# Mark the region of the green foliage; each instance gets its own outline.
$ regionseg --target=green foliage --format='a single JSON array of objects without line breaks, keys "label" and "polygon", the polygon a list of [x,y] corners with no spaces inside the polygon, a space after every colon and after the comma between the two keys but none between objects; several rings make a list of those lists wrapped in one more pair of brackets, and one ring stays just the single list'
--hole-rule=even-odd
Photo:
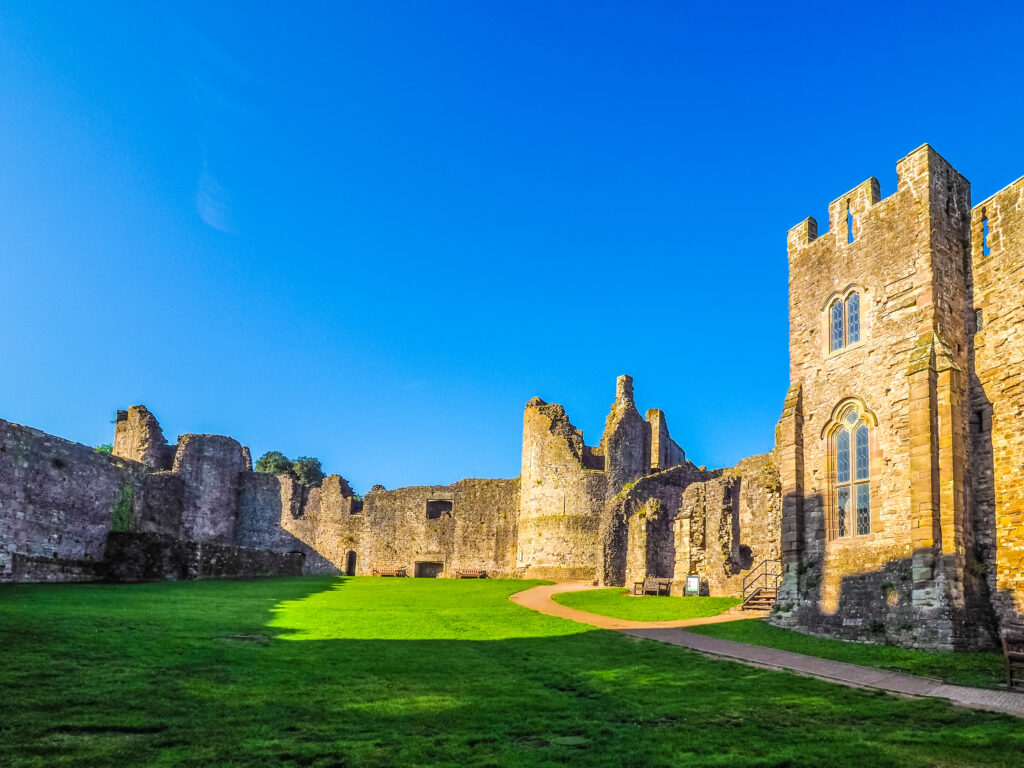
[{"label": "green foliage", "polygon": [[120,496],[112,511],[111,528],[112,532],[131,532],[134,528],[134,488],[130,481],[125,480],[121,485]]},{"label": "green foliage", "polygon": [[[536,582],[316,577],[284,579],[133,584],[0,584],[1,689],[8,694],[0,698],[0,764],[8,768],[116,768],[188,766],[349,766],[353,768],[431,766],[534,768],[565,765],[605,768],[652,766],[907,768],[1019,765],[1024,743],[1020,719],[954,707],[938,699],[905,699],[701,656],[688,650],[550,617],[513,604],[507,596]],[[635,598],[640,604],[666,598]]]},{"label": "green foliage", "polygon": [[[1001,654],[985,652],[960,653],[907,649],[870,643],[861,643],[811,636],[773,626],[761,620],[752,619],[720,624],[693,627],[686,630],[700,634],[850,663],[938,679],[954,684],[992,688],[999,687],[1005,679]],[[906,625],[900,628],[906,630],[913,627]],[[869,626],[869,631],[875,631],[875,627]]]},{"label": "green foliage", "polygon": [[283,453],[276,451],[268,451],[257,461],[254,468],[256,472],[272,474],[291,474],[292,470],[292,461],[286,457]]},{"label": "green foliage", "polygon": [[666,621],[715,616],[741,603],[741,599],[726,597],[679,597],[655,596],[633,597],[628,589],[609,588],[560,593],[551,597],[555,602],[572,608],[614,618],[641,621]]},{"label": "green foliage", "polygon": [[100,453],[108,454],[112,454],[113,446],[112,444],[99,444],[101,445],[95,446],[94,450]]},{"label": "green foliage", "polygon": [[299,484],[309,487],[320,487],[324,478],[321,463],[319,459],[312,457],[299,457],[293,464],[293,475]]},{"label": "green foliage", "polygon": [[310,487],[319,487],[322,483],[324,476],[320,460],[313,457],[300,457],[293,461],[278,451],[268,451],[256,463],[254,469],[258,472],[273,474],[286,474],[296,480],[299,484]]}]

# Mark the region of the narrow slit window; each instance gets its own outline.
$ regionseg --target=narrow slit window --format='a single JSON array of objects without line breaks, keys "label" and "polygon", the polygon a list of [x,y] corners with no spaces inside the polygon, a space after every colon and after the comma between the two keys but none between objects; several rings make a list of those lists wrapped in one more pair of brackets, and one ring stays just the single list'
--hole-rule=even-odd
[{"label": "narrow slit window", "polygon": [[989,256],[991,251],[989,243],[989,221],[987,216],[984,216],[982,220],[982,246],[983,256]]},{"label": "narrow slit window", "polygon": [[831,312],[831,350],[835,351],[844,347],[844,306],[842,300],[838,300],[832,305]]},{"label": "narrow slit window", "polygon": [[852,344],[860,341],[860,302],[858,293],[852,293],[847,300],[847,343]]},{"label": "narrow slit window", "polygon": [[847,216],[847,227],[848,243],[852,244],[854,242],[853,227],[853,219],[849,204],[848,203],[846,212]]}]

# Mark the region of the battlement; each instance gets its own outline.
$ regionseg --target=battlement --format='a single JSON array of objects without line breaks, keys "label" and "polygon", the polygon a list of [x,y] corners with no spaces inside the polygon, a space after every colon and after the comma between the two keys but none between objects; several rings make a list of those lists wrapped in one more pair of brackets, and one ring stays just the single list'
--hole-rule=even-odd
[{"label": "battlement", "polygon": [[834,199],[828,206],[828,229],[823,232],[818,232],[818,221],[813,217],[808,217],[790,229],[787,235],[788,249],[791,256],[812,243],[831,234],[831,242],[838,247],[855,242],[863,235],[866,222],[874,215],[880,203],[893,202],[898,198],[908,196],[923,202],[930,198],[932,189],[937,183],[945,186],[950,175],[963,178],[944,158],[926,142],[897,161],[897,190],[884,200],[880,194],[880,185],[877,178],[871,177]]}]

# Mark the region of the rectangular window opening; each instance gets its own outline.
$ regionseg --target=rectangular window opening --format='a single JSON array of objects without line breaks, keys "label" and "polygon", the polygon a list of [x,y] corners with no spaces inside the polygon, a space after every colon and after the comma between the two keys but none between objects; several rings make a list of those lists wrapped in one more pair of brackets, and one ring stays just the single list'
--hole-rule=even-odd
[{"label": "rectangular window opening", "polygon": [[979,332],[983,330],[984,324],[983,309],[975,309],[975,333]]},{"label": "rectangular window opening", "polygon": [[847,209],[847,227],[848,243],[851,244],[854,242],[853,225],[853,219],[849,204],[848,202]]},{"label": "rectangular window opening", "polygon": [[989,256],[991,252],[989,241],[989,221],[987,216],[984,216],[982,220],[982,248],[983,256]]},{"label": "rectangular window opening", "polygon": [[433,520],[449,517],[451,517],[453,512],[453,500],[428,500],[426,503],[426,519]]},{"label": "rectangular window opening", "polygon": [[443,575],[444,565],[442,562],[415,562],[414,569],[414,578],[438,578]]}]

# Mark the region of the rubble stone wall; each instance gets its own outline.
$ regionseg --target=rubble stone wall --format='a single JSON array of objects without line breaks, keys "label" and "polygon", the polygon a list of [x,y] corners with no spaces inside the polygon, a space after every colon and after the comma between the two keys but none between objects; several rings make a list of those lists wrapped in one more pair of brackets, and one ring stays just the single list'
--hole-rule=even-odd
[{"label": "rubble stone wall", "polygon": [[1004,631],[1024,632],[1024,269],[1024,177],[972,208],[970,226],[973,305],[968,318],[971,344],[969,433],[971,441],[970,475],[973,479],[973,507],[977,553],[976,570],[985,576],[985,585]]},{"label": "rubble stone wall", "polygon": [[770,453],[744,459],[734,467],[716,471],[715,477],[688,485],[683,493],[674,531],[675,539],[673,593],[682,595],[687,575],[699,575],[703,595],[741,597],[743,580],[763,561],[778,561],[780,557],[780,537],[782,500],[776,456]]},{"label": "rubble stone wall", "polygon": [[[145,468],[140,464],[99,452],[90,447],[55,437],[34,429],[0,420],[0,581],[56,581],[87,580],[96,578],[96,565],[103,559],[106,537],[112,526],[118,505],[123,509],[122,520],[134,521],[138,508],[145,507]],[[159,520],[150,520],[150,527],[159,528]]]},{"label": "rubble stone wall", "polygon": [[[512,577],[520,481],[499,479],[466,479],[447,486],[414,486],[392,490],[374,489],[366,495],[360,516],[362,526],[360,534],[353,533],[350,549],[356,553],[357,575],[369,575],[374,568],[405,567],[411,577],[415,574],[417,563],[440,564],[438,576],[451,577],[460,569],[484,569],[493,577]],[[427,501],[451,501],[451,509],[432,519],[427,514]]]}]

